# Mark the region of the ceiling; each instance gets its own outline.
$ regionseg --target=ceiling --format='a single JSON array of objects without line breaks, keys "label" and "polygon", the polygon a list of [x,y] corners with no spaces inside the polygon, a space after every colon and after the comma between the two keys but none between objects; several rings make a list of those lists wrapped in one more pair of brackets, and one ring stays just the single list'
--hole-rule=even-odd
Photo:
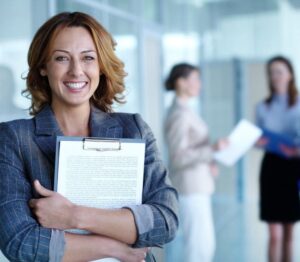
[{"label": "ceiling", "polygon": [[209,9],[209,11],[217,13],[218,15],[225,16],[252,14],[277,10],[281,2],[287,1],[293,8],[300,8],[300,0],[174,0],[178,3],[188,3],[196,7],[204,7],[205,9]]}]

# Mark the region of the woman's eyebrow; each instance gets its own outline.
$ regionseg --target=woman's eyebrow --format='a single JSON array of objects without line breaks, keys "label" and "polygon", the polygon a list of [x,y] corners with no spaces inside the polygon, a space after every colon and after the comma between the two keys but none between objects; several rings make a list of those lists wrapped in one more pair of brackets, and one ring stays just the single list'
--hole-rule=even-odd
[{"label": "woman's eyebrow", "polygon": [[82,53],[86,53],[93,52],[97,53],[96,52],[95,50],[86,50],[84,51],[80,52]]},{"label": "woman's eyebrow", "polygon": [[52,53],[56,52],[60,52],[69,53],[67,50],[57,49],[52,51],[54,52]]},{"label": "woman's eyebrow", "polygon": [[[70,52],[66,50],[58,49],[52,51],[54,52],[52,53],[56,52],[61,52],[68,53],[69,55]],[[92,52],[96,53],[96,51],[94,50],[85,50],[80,53],[88,53]]]}]

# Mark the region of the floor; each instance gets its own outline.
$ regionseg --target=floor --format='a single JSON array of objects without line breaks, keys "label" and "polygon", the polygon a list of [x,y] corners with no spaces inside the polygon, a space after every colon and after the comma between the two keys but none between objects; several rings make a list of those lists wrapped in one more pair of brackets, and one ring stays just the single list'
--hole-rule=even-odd
[{"label": "floor", "polygon": [[[217,246],[215,256],[214,262],[266,262],[267,238],[267,230],[266,225],[258,220],[258,212],[257,203],[253,201],[249,201],[243,204],[236,203],[236,201],[220,197],[214,199],[213,204]],[[168,262],[180,262],[184,261],[181,250],[182,243],[180,230],[178,236],[174,242],[167,246],[166,258],[164,260]],[[300,224],[296,226],[294,254],[294,262],[300,261],[300,249],[296,246],[300,247]]]}]

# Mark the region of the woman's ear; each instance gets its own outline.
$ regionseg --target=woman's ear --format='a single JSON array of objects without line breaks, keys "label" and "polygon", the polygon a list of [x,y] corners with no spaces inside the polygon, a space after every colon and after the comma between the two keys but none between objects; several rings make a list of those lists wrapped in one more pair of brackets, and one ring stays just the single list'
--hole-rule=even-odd
[{"label": "woman's ear", "polygon": [[175,86],[181,86],[183,81],[182,77],[181,77],[177,79],[175,84],[177,85]]},{"label": "woman's ear", "polygon": [[178,87],[181,91],[185,91],[187,83],[186,85],[186,79],[182,77],[181,77],[177,79],[176,83],[177,89]]},{"label": "woman's ear", "polygon": [[40,75],[44,77],[45,75],[46,77],[47,73],[45,69],[40,69]]}]

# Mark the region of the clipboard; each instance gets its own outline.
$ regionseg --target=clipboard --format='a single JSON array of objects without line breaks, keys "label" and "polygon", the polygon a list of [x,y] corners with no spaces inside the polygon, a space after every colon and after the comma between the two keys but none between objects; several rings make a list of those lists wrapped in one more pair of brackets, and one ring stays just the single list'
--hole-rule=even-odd
[{"label": "clipboard", "polygon": [[[143,173],[144,169],[145,147],[145,141],[142,139],[112,139],[104,138],[82,137],[74,137],[58,136],[56,142],[55,168],[54,181],[54,190],[60,193],[60,180],[59,176],[61,172],[61,166],[64,159],[60,159],[62,154],[61,150],[75,145],[74,150],[74,156],[79,152],[79,161],[81,161],[80,156],[88,157],[93,155],[93,159],[89,159],[89,164],[84,170],[83,167],[79,167],[83,173],[91,171],[96,176],[99,172],[99,176],[103,173],[103,165],[113,163],[116,165],[109,170],[110,167],[105,166],[108,173],[115,175],[111,180],[107,174],[106,173],[100,184],[101,177],[91,177],[100,185],[103,186],[106,182],[111,186],[110,190],[114,189],[113,186],[118,183],[113,183],[109,180],[117,181],[120,180],[120,187],[115,189],[123,192],[120,194],[120,199],[127,193],[123,191],[127,188],[122,187],[121,183],[125,181],[128,185],[128,191],[133,194],[135,189],[138,195],[134,204],[132,200],[127,205],[138,204],[142,204]],[[126,195],[120,203],[125,206],[126,206]],[[117,171],[124,174],[124,177],[118,176]],[[130,171],[139,173],[131,176]],[[82,183],[90,187],[92,183]],[[76,180],[80,179],[84,181],[83,177],[77,177]],[[101,166],[98,162],[102,160],[104,161]],[[116,191],[115,194],[118,199],[118,192]],[[83,190],[86,194],[88,189]],[[93,204],[88,206],[94,207],[94,201]],[[95,170],[93,167],[93,162],[95,165]],[[72,179],[67,181],[72,183]],[[116,208],[113,204],[111,208]],[[132,188],[136,185],[136,189]],[[65,195],[68,199],[68,195],[62,194]],[[97,174],[97,167],[99,171]],[[91,175],[87,178],[90,179]],[[122,167],[124,172],[122,173]]]},{"label": "clipboard", "polygon": [[[142,204],[143,173],[144,169],[145,149],[145,140],[141,139],[114,139],[104,138],[82,137],[76,137],[58,136],[56,142],[55,168],[54,183],[54,191],[59,192],[58,184],[59,172],[59,164],[60,154],[62,142],[77,142],[80,146],[80,150],[85,152],[89,152],[101,155],[109,153],[116,155],[126,149],[127,144],[127,148],[132,147],[135,151],[131,153],[136,156],[139,162],[138,164],[140,168],[139,171],[143,170],[136,176],[140,177],[137,180],[139,190],[137,190],[138,197],[135,199],[135,203],[129,203],[127,204],[123,201],[121,201],[122,205],[120,207],[123,205],[127,206],[133,204]],[[107,262],[115,262],[119,260],[112,258],[104,258],[96,261]],[[155,261],[153,254],[152,255],[151,250],[147,255],[146,261]],[[72,230],[66,230],[73,233],[87,234],[89,232],[78,230]]]}]

